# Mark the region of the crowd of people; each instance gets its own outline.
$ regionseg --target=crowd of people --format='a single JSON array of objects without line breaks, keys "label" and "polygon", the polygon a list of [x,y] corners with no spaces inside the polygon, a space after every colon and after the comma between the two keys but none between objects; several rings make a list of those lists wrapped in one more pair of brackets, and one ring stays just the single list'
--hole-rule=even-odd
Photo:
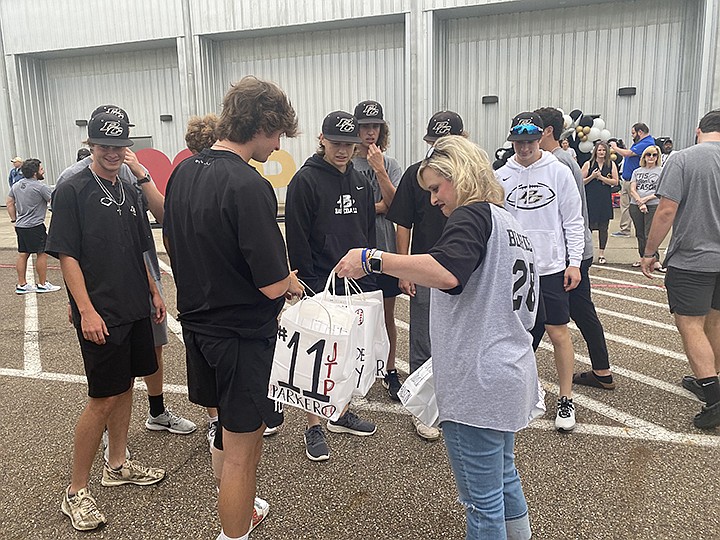
[{"label": "crowd of people", "polygon": [[[581,164],[562,145],[563,114],[550,106],[517,114],[507,135],[515,153],[495,171],[486,153],[470,141],[461,116],[449,110],[431,116],[424,139],[429,146],[425,157],[405,170],[387,154],[391,132],[381,103],[366,99],[349,112],[333,110],[322,120],[316,150],[298,170],[287,188],[285,237],[277,224],[278,203],[273,188],[249,162],[265,163],[284,138],[298,134],[297,114],[278,85],[249,76],[234,84],[225,96],[220,116],[192,117],[185,138],[192,155],[175,168],[163,196],[133,152],[128,114],[115,104],[97,107],[88,124],[87,153],[59,176],[54,193],[42,183],[43,169],[38,159],[22,161],[7,206],[18,235],[18,294],[59,290],[46,279],[47,254],[58,258],[69,296],[68,317],[75,326],[88,382],[88,401],[76,424],[71,478],[60,507],[77,530],[93,530],[108,522],[89,488],[90,468],[101,442],[105,443],[104,486],[149,485],[162,481],[166,471],[135,462],[127,446],[134,377],[144,377],[148,391],[147,429],[188,435],[197,426],[172,412],[163,402],[163,345],[167,343],[166,308],[147,211],[160,223],[177,290],[177,307],[185,344],[189,400],[207,409],[212,465],[218,488],[219,540],[245,539],[269,512],[268,502],[256,496],[256,475],[264,435],[272,434],[283,421],[282,406],[266,397],[281,310],[286,302],[323,289],[331,274],[354,278],[364,291],[381,290],[390,348],[382,381],[389,399],[397,401],[402,381],[396,368],[395,298],[403,292],[410,297],[410,373],[432,357],[440,428],[412,419],[417,434],[428,441],[443,437],[461,501],[467,510],[467,538],[529,539],[532,535],[528,510],[514,458],[514,435],[545,409],[534,353],[546,332],[553,346],[559,391],[555,412],[555,429],[566,433],[576,427],[573,384],[615,390],[604,331],[591,297],[589,267],[604,262],[612,211],[611,188],[620,185],[636,232],[642,272],[667,271],[668,298],[694,374],[681,383],[705,402],[693,423],[704,430],[720,426],[720,352],[720,189],[720,111],[711,111],[699,122],[698,144],[661,161],[672,141],[655,142],[644,123],[632,126],[633,145],[628,149],[598,141],[588,161]],[[326,422],[308,412],[304,438],[306,457],[314,462],[331,458],[325,431],[372,437],[378,426],[346,408],[337,420]],[[592,368],[576,374],[568,322],[574,320],[587,344]],[[37,252],[38,285],[32,291],[25,278],[27,258]],[[673,225],[673,233],[664,264],[659,261],[658,247]],[[53,216],[47,236],[43,220],[52,196]],[[624,158],[621,171],[610,158],[610,149]],[[598,230],[600,253],[595,259],[592,230]],[[511,408],[495,406],[513,395]]]}]

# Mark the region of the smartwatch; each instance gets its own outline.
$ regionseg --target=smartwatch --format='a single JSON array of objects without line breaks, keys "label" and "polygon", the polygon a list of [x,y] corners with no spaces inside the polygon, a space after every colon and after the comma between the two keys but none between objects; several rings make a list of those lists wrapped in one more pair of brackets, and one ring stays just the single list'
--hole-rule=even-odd
[{"label": "smartwatch", "polygon": [[383,252],[379,250],[374,250],[371,254],[368,261],[370,267],[371,273],[376,274],[382,274],[382,258]]},{"label": "smartwatch", "polygon": [[151,181],[151,178],[149,174],[141,178],[137,179],[137,184],[140,185],[147,183]]}]

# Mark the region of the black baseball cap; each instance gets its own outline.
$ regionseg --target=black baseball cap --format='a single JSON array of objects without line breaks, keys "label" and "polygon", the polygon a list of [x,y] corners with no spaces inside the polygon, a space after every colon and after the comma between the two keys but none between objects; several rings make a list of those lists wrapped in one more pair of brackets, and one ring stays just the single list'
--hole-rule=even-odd
[{"label": "black baseball cap", "polygon": [[90,149],[86,148],[80,148],[77,152],[77,161],[80,161],[85,158],[91,155]]},{"label": "black baseball cap", "polygon": [[128,124],[129,127],[134,127],[134,124],[130,123],[129,118],[125,110],[115,105],[101,105],[92,112],[91,117],[92,118],[99,114],[104,113],[112,114],[116,116]]},{"label": "black baseball cap", "polygon": [[383,115],[383,108],[379,102],[371,100],[367,100],[360,103],[355,107],[354,114],[358,124],[370,124],[377,123],[384,124],[385,122]]},{"label": "black baseball cap", "polygon": [[344,111],[335,111],[328,114],[325,118],[322,125],[322,134],[324,138],[333,142],[362,143],[359,134],[359,126],[357,121],[354,116]]},{"label": "black baseball cap", "polygon": [[531,112],[523,112],[513,117],[509,135],[507,138],[508,141],[532,141],[541,139],[545,127],[541,117],[537,113]]},{"label": "black baseball cap", "polygon": [[424,139],[426,142],[433,143],[440,138],[447,135],[462,135],[464,127],[462,118],[456,113],[452,111],[441,111],[434,114],[429,121],[427,128],[427,133]]},{"label": "black baseball cap", "polygon": [[127,147],[131,146],[135,143],[129,139],[129,124],[119,118],[116,114],[108,113],[101,113],[92,117],[88,125],[88,142],[93,144],[123,147]]}]

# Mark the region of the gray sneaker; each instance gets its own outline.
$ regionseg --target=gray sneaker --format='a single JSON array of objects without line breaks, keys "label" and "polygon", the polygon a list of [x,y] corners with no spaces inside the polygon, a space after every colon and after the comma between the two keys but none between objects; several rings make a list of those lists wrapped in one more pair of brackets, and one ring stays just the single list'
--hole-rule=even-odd
[{"label": "gray sneaker", "polygon": [[69,496],[69,485],[65,491],[61,505],[61,511],[71,519],[71,524],[76,530],[83,531],[87,531],[96,529],[106,523],[106,518],[99,510],[95,500],[88,488],[80,489],[74,496]]},{"label": "gray sneaker", "polygon": [[145,424],[146,428],[150,430],[157,431],[167,430],[171,433],[184,435],[189,434],[195,431],[197,427],[194,423],[175,414],[171,410],[166,408],[163,413],[155,417],[149,414]]},{"label": "gray sneaker", "polygon": [[325,435],[320,425],[316,425],[307,429],[304,434],[304,438],[306,450],[306,456],[313,461],[324,461],[329,459],[330,454],[330,450],[326,440]]},{"label": "gray sneaker", "polygon": [[[103,450],[103,455],[105,463],[109,463],[109,436],[107,430],[108,429],[104,429],[102,437],[102,441],[104,452]],[[129,449],[126,444],[126,450],[125,454],[127,459],[131,459],[131,454]]]},{"label": "gray sneaker", "polygon": [[368,436],[373,435],[376,431],[376,425],[371,422],[363,420],[353,413],[348,411],[336,421],[328,421],[327,426],[328,430],[335,433],[347,433],[359,436]]},{"label": "gray sneaker", "polygon": [[127,484],[131,484],[143,486],[155,484],[161,481],[165,476],[165,469],[153,468],[143,466],[136,462],[131,460],[126,460],[118,470],[113,469],[106,463],[103,470],[101,484],[106,487],[117,486]]}]

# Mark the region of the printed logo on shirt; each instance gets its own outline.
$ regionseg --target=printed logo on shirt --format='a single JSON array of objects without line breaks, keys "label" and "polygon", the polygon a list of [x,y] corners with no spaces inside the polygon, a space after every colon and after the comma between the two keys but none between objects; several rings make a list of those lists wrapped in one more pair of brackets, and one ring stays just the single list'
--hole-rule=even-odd
[{"label": "printed logo on shirt", "polygon": [[548,185],[541,183],[525,185],[517,186],[509,192],[506,198],[508,205],[519,210],[532,210],[544,207],[556,200],[556,194]]},{"label": "printed logo on shirt", "polygon": [[338,200],[336,204],[338,205],[335,209],[335,215],[356,214],[358,211],[355,205],[355,201],[353,197],[347,194],[343,194]]}]

